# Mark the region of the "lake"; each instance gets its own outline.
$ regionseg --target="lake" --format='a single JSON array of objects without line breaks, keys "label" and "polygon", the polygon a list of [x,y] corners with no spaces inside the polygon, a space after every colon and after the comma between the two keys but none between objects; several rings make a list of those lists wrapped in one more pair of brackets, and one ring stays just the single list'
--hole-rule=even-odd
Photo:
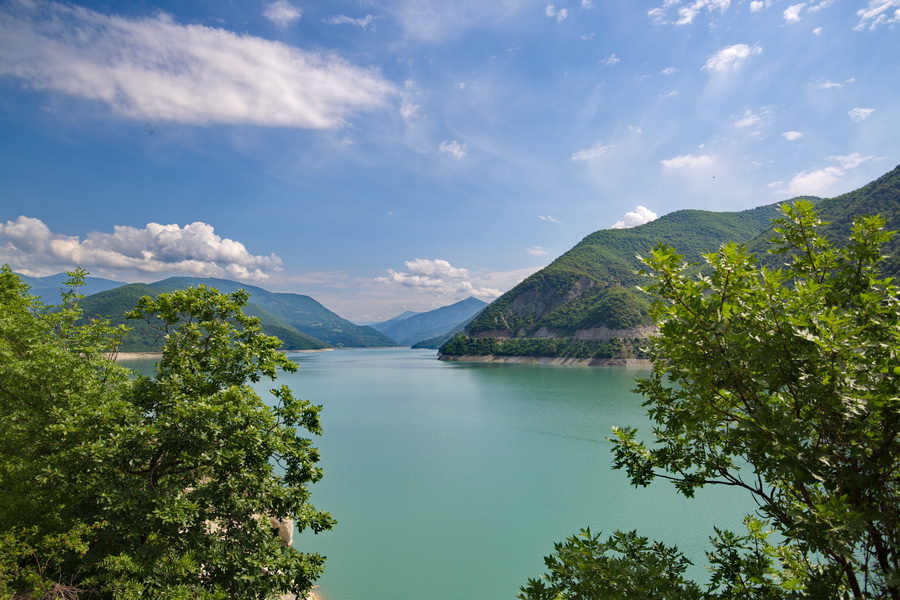
[{"label": "lake", "polygon": [[742,532],[741,516],[753,508],[750,500],[734,490],[719,488],[703,490],[692,501],[679,496],[663,480],[647,488],[633,489],[624,472],[611,470],[610,426],[635,425],[649,431],[641,397],[631,392],[635,376],[647,373],[630,369],[439,362],[434,352],[403,349],[357,349],[291,355],[301,365],[298,373],[282,375],[277,382],[290,385],[296,395],[322,405],[323,437],[316,439],[326,477],[312,487],[314,505],[332,513],[339,523],[332,532],[299,535],[297,548],[326,554],[328,561],[318,591],[325,600],[388,600],[513,599],[528,579],[544,573],[543,557],[553,552],[553,544],[589,525],[593,532],[637,529],[642,535],[677,545],[695,560],[694,577],[705,578],[704,555],[714,524]]}]

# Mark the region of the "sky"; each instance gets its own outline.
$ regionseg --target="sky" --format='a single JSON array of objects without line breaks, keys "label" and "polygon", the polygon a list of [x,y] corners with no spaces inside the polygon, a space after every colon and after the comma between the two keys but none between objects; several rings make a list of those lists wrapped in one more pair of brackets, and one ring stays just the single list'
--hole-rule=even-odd
[{"label": "sky", "polygon": [[278,291],[306,294],[355,323],[384,320],[408,310],[429,310],[473,296],[490,301],[600,228],[632,227],[682,208],[735,212],[804,195],[832,197],[858,188],[900,164],[900,0],[553,0],[119,0],[68,2],[0,0],[0,260],[22,274],[43,276],[82,266],[95,276],[127,282],[152,282],[174,275],[230,278]]}]

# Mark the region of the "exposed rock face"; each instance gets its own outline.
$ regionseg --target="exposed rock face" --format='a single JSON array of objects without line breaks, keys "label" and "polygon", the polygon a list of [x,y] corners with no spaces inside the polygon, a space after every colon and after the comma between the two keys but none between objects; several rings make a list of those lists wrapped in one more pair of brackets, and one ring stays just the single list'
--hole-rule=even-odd
[{"label": "exposed rock face", "polygon": [[283,546],[289,547],[293,544],[294,523],[293,519],[281,519],[274,517],[270,517],[270,524],[281,540]]}]

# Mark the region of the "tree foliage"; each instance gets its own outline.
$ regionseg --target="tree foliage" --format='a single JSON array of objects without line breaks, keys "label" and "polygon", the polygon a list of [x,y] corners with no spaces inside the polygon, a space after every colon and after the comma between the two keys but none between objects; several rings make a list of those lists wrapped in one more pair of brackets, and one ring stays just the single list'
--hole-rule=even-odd
[{"label": "tree foliage", "polygon": [[[278,352],[279,339],[262,334],[258,320],[243,314],[247,293],[222,294],[204,286],[142,299],[130,316],[159,326],[167,341],[154,377],[138,376],[108,359],[124,329],[99,320],[81,324],[76,290],[67,293],[60,307],[46,307],[31,296],[15,275],[4,267],[0,277],[0,597],[19,593],[22,597],[175,598],[266,598],[278,593],[305,593],[322,569],[323,558],[284,546],[273,530],[273,520],[294,519],[298,528],[319,531],[331,527],[332,517],[310,506],[308,484],[321,478],[316,448],[301,432],[320,434],[319,408],[297,398],[284,386],[272,390],[273,407],[263,402],[250,383],[275,378],[278,370],[295,370],[297,365]],[[76,272],[71,284],[77,286],[84,272]]]},{"label": "tree foliage", "polygon": [[[709,556],[712,574],[703,598],[900,598],[900,317],[897,286],[879,274],[882,247],[892,238],[880,217],[857,217],[847,243],[838,248],[825,238],[811,204],[802,201],[784,209],[784,217],[777,221],[773,251],[787,262],[779,270],[762,267],[743,247],[731,243],[704,257],[707,268],[696,276],[673,249],[659,245],[644,262],[654,282],[646,288],[655,298],[653,315],[661,330],[649,347],[654,363],[653,376],[638,381],[653,423],[653,445],[640,441],[634,428],[615,429],[615,467],[625,469],[634,485],[645,486],[657,478],[669,479],[688,498],[707,484],[741,487],[758,502],[758,516],[748,517],[746,535],[717,530]],[[595,571],[630,568],[636,557],[627,553],[611,556],[608,545],[591,547],[592,560],[575,563],[559,550],[551,559],[575,568],[581,578],[600,577]],[[522,598],[588,598],[552,570],[547,581],[530,581]],[[681,555],[654,550],[653,555],[667,566],[677,565]],[[679,582],[671,598],[693,591],[693,585]]]}]

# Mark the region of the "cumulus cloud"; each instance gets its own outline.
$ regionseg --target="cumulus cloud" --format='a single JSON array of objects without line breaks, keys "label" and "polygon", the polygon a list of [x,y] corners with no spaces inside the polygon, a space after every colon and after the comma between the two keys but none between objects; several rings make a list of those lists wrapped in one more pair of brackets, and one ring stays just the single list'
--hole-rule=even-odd
[{"label": "cumulus cloud", "polygon": [[801,132],[793,131],[782,132],[782,135],[786,140],[791,141],[795,141],[803,137],[805,135]]},{"label": "cumulus cloud", "polygon": [[634,211],[626,212],[623,219],[612,225],[612,229],[619,229],[630,228],[645,224],[658,218],[657,214],[642,205],[638,205]]},{"label": "cumulus cloud", "polygon": [[808,170],[797,173],[789,182],[777,181],[768,185],[773,188],[779,193],[794,197],[804,195],[824,196],[832,192],[835,184],[842,180],[848,170],[854,169],[866,162],[875,158],[874,156],[863,156],[858,153],[847,155],[830,156],[827,160],[836,164],[829,165],[821,168]]},{"label": "cumulus cloud", "polygon": [[92,232],[83,240],[78,237],[55,233],[39,219],[21,216],[15,220],[0,224],[0,262],[7,263],[22,272],[45,275],[81,266],[90,271],[128,279],[144,275],[168,273],[212,277],[223,277],[256,282],[266,281],[270,273],[281,270],[281,259],[273,254],[263,256],[250,254],[242,243],[218,236],[211,225],[201,222],[186,225],[149,223],[142,229],[129,226],[115,226],[112,233]]},{"label": "cumulus cloud", "polygon": [[663,166],[670,169],[694,169],[705,168],[713,165],[714,161],[713,157],[709,155],[680,155],[669,159],[665,159],[661,161]]},{"label": "cumulus cloud", "polygon": [[449,141],[445,140],[439,146],[439,153],[446,153],[451,155],[457,159],[461,159],[465,157],[467,153],[467,148],[465,144],[462,144],[456,140]]},{"label": "cumulus cloud", "polygon": [[560,223],[561,221],[560,219],[556,218],[551,215],[539,215],[538,218],[544,221],[555,223]]},{"label": "cumulus cloud", "polygon": [[749,8],[751,13],[760,12],[770,4],[770,0],[765,2],[761,0],[754,0],[750,2]]},{"label": "cumulus cloud", "polygon": [[[656,23],[665,24],[674,24],[679,26],[691,24],[699,13],[705,11],[709,13],[717,11],[722,15],[730,6],[732,0],[694,0],[686,4],[682,4],[681,0],[666,0],[662,6],[649,10],[648,14]],[[677,17],[669,17],[669,12],[674,10]]]},{"label": "cumulus cloud", "polygon": [[795,23],[801,20],[800,14],[802,10],[805,6],[805,3],[798,4],[792,5],[785,9],[783,13],[783,19],[788,23]]},{"label": "cumulus cloud", "polygon": [[322,20],[324,23],[337,25],[344,24],[352,25],[361,29],[367,29],[375,21],[377,17],[368,13],[365,17],[359,18],[353,18],[343,15],[333,16]]},{"label": "cumulus cloud", "polygon": [[357,67],[337,56],[309,52],[277,42],[201,25],[182,25],[163,14],[154,17],[133,19],[102,14],[83,7],[41,2],[22,2],[0,16],[0,74],[20,79],[30,87],[102,102],[120,115],[134,119],[183,123],[195,125],[240,124],[316,129],[341,127],[355,113],[380,108],[395,94],[394,86],[374,70]]},{"label": "cumulus cloud", "polygon": [[599,143],[590,148],[578,151],[571,156],[571,160],[576,161],[581,161],[590,160],[602,156],[609,150],[610,146]]},{"label": "cumulus cloud", "polygon": [[745,44],[735,44],[724,48],[708,59],[702,69],[713,72],[726,72],[739,70],[743,63],[751,56],[762,52],[762,47],[758,45],[751,47]]},{"label": "cumulus cloud", "polygon": [[866,8],[858,10],[857,15],[860,20],[854,29],[857,30],[868,29],[872,30],[881,25],[889,25],[900,23],[900,0],[869,0],[869,4]]},{"label": "cumulus cloud", "polygon": [[477,297],[486,300],[491,300],[502,294],[499,289],[475,286],[467,269],[453,267],[448,261],[440,259],[433,260],[417,258],[411,261],[405,261],[407,272],[398,272],[391,269],[387,269],[387,276],[376,278],[378,282],[390,285],[396,285],[416,291],[442,295],[457,295],[464,294]]},{"label": "cumulus cloud", "polygon": [[861,122],[869,118],[876,110],[872,108],[866,108],[856,107],[847,112],[853,122]]},{"label": "cumulus cloud", "polygon": [[291,4],[286,0],[276,0],[266,4],[263,12],[263,16],[279,27],[284,28],[294,23],[300,19],[302,15],[302,10]]}]

